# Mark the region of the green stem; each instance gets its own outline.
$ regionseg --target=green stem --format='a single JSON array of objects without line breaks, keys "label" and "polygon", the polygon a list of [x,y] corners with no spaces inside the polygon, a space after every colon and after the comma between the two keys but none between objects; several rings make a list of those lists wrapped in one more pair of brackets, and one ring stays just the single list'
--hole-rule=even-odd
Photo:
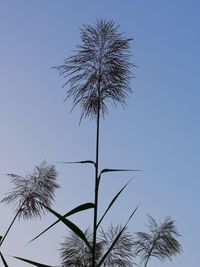
[{"label": "green stem", "polygon": [[32,191],[36,186],[38,183],[38,182],[30,189],[21,205],[18,210],[10,224],[5,234],[2,238],[0,242],[0,248],[3,243],[9,232],[17,218],[23,207],[23,206],[25,203],[28,197]]},{"label": "green stem", "polygon": [[24,203],[25,202],[23,202],[20,208],[15,215],[7,230],[5,234],[2,238],[0,243],[0,247],[2,245],[10,230],[18,216]]},{"label": "green stem", "polygon": [[99,164],[99,139],[100,123],[100,119],[101,101],[100,103],[101,95],[101,89],[102,69],[102,58],[103,48],[104,44],[103,43],[100,49],[100,56],[98,72],[97,94],[98,98],[97,114],[97,118],[96,137],[96,155],[95,174],[95,196],[94,205],[95,203],[94,211],[93,238],[93,242],[92,261],[92,267],[95,267],[96,265],[96,250],[97,230],[97,226],[98,206],[98,201],[99,181],[99,176],[98,172]]},{"label": "green stem", "polygon": [[144,265],[144,267],[147,267],[148,262],[150,258],[155,245],[157,240],[158,240],[159,236],[153,241],[153,243],[151,249],[149,251],[148,256]]},{"label": "green stem", "polygon": [[148,257],[144,265],[144,267],[146,267],[150,258],[150,255],[148,255]]},{"label": "green stem", "polygon": [[98,103],[97,120],[96,137],[96,157],[95,174],[95,197],[94,204],[95,202],[94,213],[94,217],[93,234],[93,245],[92,262],[92,267],[95,267],[96,265],[96,248],[97,230],[97,223],[98,205],[98,191],[99,187],[98,174],[99,156],[99,139],[100,113],[100,103]]}]

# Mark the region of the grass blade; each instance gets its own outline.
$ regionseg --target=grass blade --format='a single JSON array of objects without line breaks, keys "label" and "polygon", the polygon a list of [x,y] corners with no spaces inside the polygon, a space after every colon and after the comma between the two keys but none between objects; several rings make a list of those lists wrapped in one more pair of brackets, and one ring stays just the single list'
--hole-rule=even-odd
[{"label": "grass blade", "polygon": [[126,223],[122,229],[116,237],[114,241],[113,242],[110,247],[101,259],[97,266],[98,267],[100,267],[103,263],[104,261],[107,257],[113,248],[120,237],[127,226],[127,225],[137,210],[138,208],[138,206],[137,206],[132,213],[128,219]]},{"label": "grass blade", "polygon": [[97,225],[97,229],[99,226],[106,214],[112,206],[116,200],[122,192],[130,182],[130,181],[133,179],[129,180],[115,196],[110,203],[108,207],[102,216]]},{"label": "grass blade", "polygon": [[63,216],[66,217],[67,217],[72,215],[78,212],[92,208],[94,208],[95,205],[93,203],[87,202],[89,203],[85,203],[78,206],[70,211]]},{"label": "grass blade", "polygon": [[58,162],[56,163],[69,164],[91,164],[96,165],[94,161],[90,160],[84,160],[82,161],[67,162],[63,161],[65,162]]},{"label": "grass blade", "polygon": [[23,261],[35,266],[42,267],[51,267],[53,266],[43,264],[36,262],[26,259],[18,257],[13,257],[19,260]]},{"label": "grass blade", "polygon": [[8,265],[6,261],[1,252],[0,253],[0,254],[2,261],[4,265],[4,267],[8,267]]},{"label": "grass blade", "polygon": [[[78,212],[92,208],[94,208],[94,204],[92,203],[86,203],[82,204],[73,209],[64,215],[63,214],[63,218],[64,216],[65,218],[74,214]],[[48,227],[35,237],[27,243],[30,243],[38,238],[47,231],[51,228],[56,224],[62,220],[59,219],[57,220],[52,224]]]},{"label": "grass blade", "polygon": [[92,250],[91,246],[82,230],[73,223],[55,211],[48,207],[42,204],[43,206],[58,218],[69,228],[78,236],[82,239],[91,251],[92,251]]},{"label": "grass blade", "polygon": [[134,171],[142,171],[140,170],[134,169],[136,170],[132,169],[112,169],[107,168],[103,169],[100,173],[100,175],[107,172],[119,172]]}]

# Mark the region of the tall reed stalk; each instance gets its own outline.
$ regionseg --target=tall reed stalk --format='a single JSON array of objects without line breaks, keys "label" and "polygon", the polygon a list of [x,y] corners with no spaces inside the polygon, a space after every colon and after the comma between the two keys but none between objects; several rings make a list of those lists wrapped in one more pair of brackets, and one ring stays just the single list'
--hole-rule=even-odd
[{"label": "tall reed stalk", "polygon": [[[98,205],[98,201],[99,183],[99,172],[98,174],[99,166],[99,139],[100,121],[100,104],[98,100],[98,108],[96,126],[96,153],[95,172],[95,189],[94,205],[94,210],[93,229],[93,242],[92,261],[92,266],[96,266],[96,252],[97,226]],[[100,86],[100,81],[99,83],[99,88]],[[97,90],[100,92],[100,89]]]},{"label": "tall reed stalk", "polygon": [[64,64],[56,67],[60,74],[68,78],[66,83],[67,89],[67,98],[72,97],[74,106],[80,105],[82,110],[81,119],[84,117],[93,117],[96,121],[96,149],[95,172],[94,208],[93,229],[92,262],[93,267],[97,266],[96,261],[96,252],[98,216],[98,197],[100,177],[99,170],[99,141],[100,121],[101,115],[104,116],[108,111],[107,105],[109,101],[115,104],[118,102],[125,106],[125,99],[132,91],[130,87],[131,71],[132,64],[130,62],[130,49],[129,44],[132,39],[124,38],[122,34],[118,33],[118,26],[115,26],[114,21],[98,20],[97,21],[95,26],[84,25],[81,31],[81,36],[82,44],[77,46],[77,53],[69,58],[65,59]]}]

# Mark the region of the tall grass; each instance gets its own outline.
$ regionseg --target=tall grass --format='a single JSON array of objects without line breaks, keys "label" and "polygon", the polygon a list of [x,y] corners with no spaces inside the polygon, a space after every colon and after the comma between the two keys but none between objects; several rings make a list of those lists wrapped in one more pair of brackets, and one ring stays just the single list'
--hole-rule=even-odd
[{"label": "tall grass", "polygon": [[[98,267],[102,266],[109,267],[124,267],[133,266],[133,260],[134,256],[141,256],[141,263],[146,267],[149,261],[150,257],[155,256],[159,259],[163,260],[179,253],[181,249],[180,245],[175,238],[179,235],[176,231],[173,220],[168,219],[160,226],[157,225],[154,219],[150,217],[150,234],[137,233],[135,239],[127,231],[127,225],[134,215],[138,207],[133,210],[124,225],[115,227],[113,225],[107,230],[101,229],[101,224],[104,218],[129,183],[125,184],[113,198],[103,214],[100,218],[98,208],[99,200],[99,189],[101,185],[101,176],[111,172],[140,171],[135,169],[117,169],[109,168],[100,170],[99,166],[100,126],[101,119],[106,117],[111,103],[115,106],[118,104],[125,106],[127,97],[132,93],[130,83],[133,76],[132,69],[134,66],[131,62],[131,52],[130,48],[131,38],[126,38],[112,20],[105,20],[99,19],[94,26],[85,25],[80,29],[81,44],[77,45],[75,54],[65,59],[63,64],[53,67],[58,71],[59,75],[65,77],[65,82],[63,86],[66,90],[66,100],[71,97],[73,105],[72,109],[79,105],[81,112],[80,121],[85,118],[89,118],[93,119],[96,125],[96,135],[95,160],[90,160],[86,159],[81,161],[67,163],[84,164],[92,164],[95,169],[94,201],[82,204],[62,215],[51,208],[51,204],[54,198],[54,191],[59,187],[55,180],[57,174],[54,167],[45,163],[39,167],[35,168],[32,174],[25,177],[12,174],[8,174],[15,186],[14,189],[2,201],[8,204],[15,202],[17,203],[16,214],[0,244],[1,246],[17,217],[26,219],[41,215],[46,210],[52,213],[57,219],[54,223],[44,230],[31,240],[31,242],[37,239],[57,223],[62,222],[71,230],[70,236],[66,237],[60,248],[61,262],[61,267],[85,267],[83,266]],[[93,209],[93,229],[84,231],[82,230],[69,219],[71,215],[89,209]],[[16,257],[16,258],[35,266],[42,267],[49,266],[27,259]],[[5,267],[8,266],[2,254],[0,256]]]}]

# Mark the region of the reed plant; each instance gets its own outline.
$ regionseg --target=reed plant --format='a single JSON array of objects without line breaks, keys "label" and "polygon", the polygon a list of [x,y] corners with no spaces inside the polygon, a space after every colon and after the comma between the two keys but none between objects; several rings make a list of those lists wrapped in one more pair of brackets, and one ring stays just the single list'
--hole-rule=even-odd
[{"label": "reed plant", "polygon": [[[112,20],[105,20],[99,19],[94,26],[85,25],[80,29],[81,44],[77,46],[76,52],[71,56],[65,59],[63,64],[53,67],[58,71],[59,75],[65,78],[65,82],[63,86],[66,90],[66,100],[71,97],[73,105],[72,109],[79,105],[81,112],[80,121],[85,118],[90,118],[95,121],[96,129],[96,136],[95,159],[89,159],[73,162],[66,162],[64,163],[85,164],[90,164],[94,167],[95,171],[94,179],[95,183],[94,190],[94,199],[92,202],[84,203],[62,215],[52,209],[51,204],[53,200],[54,191],[59,187],[55,180],[57,174],[54,167],[44,163],[31,174],[27,178],[12,174],[9,175],[16,187],[2,201],[9,204],[17,201],[16,215],[8,230],[2,239],[0,246],[2,244],[16,218],[17,217],[26,219],[41,215],[46,209],[58,219],[31,240],[31,242],[37,239],[55,225],[60,222],[64,223],[71,231],[70,233],[61,244],[60,250],[61,262],[61,267],[85,267],[83,266],[98,267],[102,266],[109,267],[126,267],[133,266],[133,261],[134,257],[140,255],[142,263],[145,262],[144,266],[146,267],[151,256],[158,255],[158,258],[162,260],[170,257],[180,252],[180,246],[177,240],[172,238],[172,235],[177,236],[173,222],[169,219],[162,224],[159,228],[152,217],[150,221],[152,237],[138,232],[135,238],[127,231],[127,225],[135,213],[138,207],[134,208],[124,226],[110,226],[106,231],[101,227],[101,223],[108,212],[121,194],[127,186],[129,182],[122,187],[112,199],[102,216],[99,216],[99,190],[102,185],[101,177],[109,172],[137,172],[137,169],[123,169],[113,168],[99,169],[99,162],[100,123],[102,118],[104,119],[108,113],[109,108],[109,104],[121,104],[124,108],[128,96],[132,93],[131,85],[131,81],[133,74],[132,70],[134,66],[131,60],[130,44],[132,39],[126,37],[118,31],[119,29]],[[67,218],[76,213],[88,209],[93,209],[92,230],[88,229],[84,231]],[[51,267],[28,259],[16,257],[18,259],[38,267]],[[1,253],[2,261],[5,267],[7,266],[5,259]],[[41,181],[39,177],[46,177]],[[163,249],[159,250],[162,243]]]}]

